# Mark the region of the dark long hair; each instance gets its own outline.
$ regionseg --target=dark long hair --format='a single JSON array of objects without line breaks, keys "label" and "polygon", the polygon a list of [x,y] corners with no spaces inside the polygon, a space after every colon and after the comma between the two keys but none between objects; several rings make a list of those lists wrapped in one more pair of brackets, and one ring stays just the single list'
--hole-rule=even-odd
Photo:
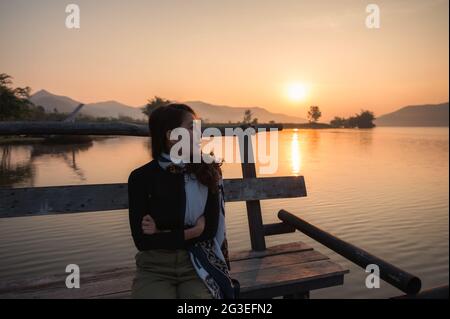
[{"label": "dark long hair", "polygon": [[[185,118],[189,114],[196,115],[193,109],[187,105],[183,104],[169,104],[169,105],[159,107],[152,112],[149,117],[149,130],[151,139],[152,155],[154,159],[158,159],[163,152],[169,153],[170,150],[167,149],[167,132],[181,126]],[[207,186],[210,191],[215,192],[218,190],[218,185],[219,181],[222,176],[221,168],[221,164],[214,161],[211,163],[206,163],[202,158],[200,163],[186,163],[186,171],[195,175],[199,182]]]}]

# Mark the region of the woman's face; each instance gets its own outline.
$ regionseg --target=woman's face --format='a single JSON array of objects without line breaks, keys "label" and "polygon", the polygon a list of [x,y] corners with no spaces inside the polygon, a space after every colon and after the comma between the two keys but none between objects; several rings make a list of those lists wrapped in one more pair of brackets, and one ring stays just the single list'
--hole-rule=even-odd
[{"label": "woman's face", "polygon": [[[194,121],[198,120],[197,116],[188,112],[187,111],[180,126],[180,128],[186,129],[189,134],[189,155],[193,155],[195,151],[196,152],[201,152],[201,133],[199,125],[194,124]],[[168,148],[170,151],[171,147],[180,141],[181,137],[177,140],[170,140],[171,131],[168,131],[166,135]]]}]

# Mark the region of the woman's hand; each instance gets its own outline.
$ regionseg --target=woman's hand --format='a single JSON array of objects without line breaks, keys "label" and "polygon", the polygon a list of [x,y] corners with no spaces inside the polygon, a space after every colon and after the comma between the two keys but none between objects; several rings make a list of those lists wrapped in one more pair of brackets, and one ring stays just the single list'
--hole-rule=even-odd
[{"label": "woman's hand", "polygon": [[196,222],[195,227],[198,233],[198,237],[199,236],[203,233],[205,226],[205,218],[203,214],[202,216],[200,216]]},{"label": "woman's hand", "polygon": [[185,230],[184,234],[185,240],[189,240],[200,236],[203,232],[205,228],[205,218],[203,215],[197,219],[196,224],[192,227]]},{"label": "woman's hand", "polygon": [[151,235],[156,233],[159,232],[153,219],[150,215],[145,215],[143,218],[141,225],[143,233],[147,235]]}]

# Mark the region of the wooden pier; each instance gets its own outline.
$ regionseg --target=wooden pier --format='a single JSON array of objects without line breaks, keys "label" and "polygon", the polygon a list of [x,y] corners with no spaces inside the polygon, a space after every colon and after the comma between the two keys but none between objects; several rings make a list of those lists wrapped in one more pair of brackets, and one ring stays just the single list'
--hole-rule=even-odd
[{"label": "wooden pier", "polygon": [[[420,279],[390,264],[303,221],[297,217],[282,210],[277,214],[281,222],[269,224],[263,224],[260,201],[269,199],[292,198],[303,197],[307,195],[305,180],[300,176],[257,178],[250,136],[243,136],[239,141],[243,158],[242,168],[243,178],[237,179],[228,179],[224,181],[225,198],[227,202],[246,201],[251,251],[230,252],[232,276],[241,282],[241,298],[271,298],[281,296],[288,298],[308,298],[310,291],[344,284],[344,277],[348,270],[300,241],[266,248],[265,237],[298,231],[302,232],[362,267],[375,262],[380,268],[381,278],[403,291],[410,297],[420,297],[421,284]],[[102,184],[95,185],[19,188],[0,188],[0,218],[10,218],[28,216],[121,210],[128,209],[127,184]],[[66,289],[64,275],[0,283],[0,298],[129,298],[135,268],[112,268],[99,272],[81,274],[81,287],[77,289]],[[144,126],[116,123],[108,129],[108,124],[69,123],[70,127],[53,123],[15,123],[0,123],[0,135],[30,134],[113,135],[147,136],[149,130]]]}]

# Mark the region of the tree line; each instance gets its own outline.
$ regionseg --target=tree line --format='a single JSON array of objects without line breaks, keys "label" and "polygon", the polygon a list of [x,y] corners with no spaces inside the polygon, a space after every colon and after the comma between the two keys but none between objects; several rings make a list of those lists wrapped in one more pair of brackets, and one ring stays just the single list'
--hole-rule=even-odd
[{"label": "tree line", "polygon": [[[361,112],[352,116],[347,118],[341,117],[333,117],[335,118],[329,122],[330,126],[334,128],[371,128],[375,127],[374,120],[375,120],[375,116],[373,112],[366,110],[362,110]],[[311,106],[307,114],[309,122],[312,124],[316,124],[322,115],[319,106]]]},{"label": "tree line", "polygon": [[[12,77],[4,73],[0,73],[0,121],[62,121],[68,117],[69,113],[59,112],[56,108],[51,112],[46,112],[44,107],[34,104],[30,99],[30,95],[31,89],[28,87],[13,87]],[[118,118],[104,117],[96,117],[83,114],[77,114],[77,121],[84,122],[113,122],[118,121],[140,123],[146,121],[140,121],[127,116],[120,115]]]},{"label": "tree line", "polygon": [[[360,113],[350,117],[349,118],[337,117],[330,121],[329,127],[338,128],[374,128],[375,126],[374,122],[375,116],[373,112],[366,110],[362,110]],[[309,123],[313,128],[321,126],[322,127],[328,124],[319,124],[318,122],[322,115],[322,113],[319,107],[315,105],[310,107],[307,113],[307,116]],[[251,124],[258,124],[258,119],[253,117],[253,113],[249,108],[244,112],[243,121],[238,123]],[[274,124],[276,121],[271,121],[268,123]]]},{"label": "tree line", "polygon": [[22,119],[33,118],[39,113],[44,110],[34,106],[29,100],[31,88],[27,87],[21,88],[20,87],[14,88],[12,86],[12,77],[6,74],[2,73],[0,75],[0,121],[9,121]]},{"label": "tree line", "polygon": [[330,121],[330,126],[337,128],[372,128],[376,126],[373,122],[375,119],[374,113],[370,111],[366,110],[362,110],[360,113],[350,117],[349,118],[337,117]]}]

